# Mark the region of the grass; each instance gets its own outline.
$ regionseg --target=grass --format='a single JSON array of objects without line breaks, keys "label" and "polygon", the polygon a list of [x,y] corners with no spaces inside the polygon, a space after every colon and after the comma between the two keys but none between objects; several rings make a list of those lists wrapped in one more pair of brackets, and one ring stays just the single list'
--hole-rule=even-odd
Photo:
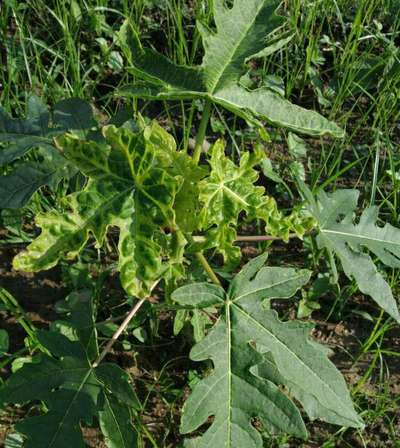
[{"label": "grass", "polygon": [[[399,226],[400,160],[399,152],[400,136],[400,2],[396,0],[285,0],[282,7],[291,24],[282,33],[294,33],[291,42],[271,58],[259,61],[251,69],[250,75],[256,83],[268,82],[270,73],[282,79],[286,87],[286,95],[296,102],[310,108],[315,107],[346,129],[347,135],[344,140],[310,139],[307,164],[308,178],[314,190],[321,186],[330,190],[342,185],[361,189],[363,205],[377,205],[387,220]],[[0,12],[0,103],[7,109],[19,114],[25,109],[26,92],[34,91],[51,104],[62,98],[74,96],[92,100],[98,114],[105,117],[114,113],[122,106],[121,101],[113,95],[116,88],[131,80],[122,67],[122,59],[115,44],[115,33],[124,18],[129,17],[135,22],[144,40],[165,52],[179,64],[199,63],[202,55],[200,34],[195,26],[195,18],[212,25],[212,19],[205,1],[165,0],[161,1],[141,0],[71,0],[70,4],[62,0],[33,0],[23,1],[7,0],[2,4]],[[353,366],[361,366],[362,374],[353,386],[353,395],[370,428],[382,424],[387,427],[387,446],[400,446],[400,436],[394,415],[399,415],[400,403],[388,386],[391,375],[391,365],[398,363],[399,353],[388,344],[395,330],[391,321],[373,311],[360,323],[364,327],[356,350],[351,354]],[[148,103],[140,101],[132,105],[146,115],[155,117],[169,127],[181,144],[181,148],[187,150],[202,104],[179,102],[173,105]],[[243,123],[214,107],[212,111],[212,129],[205,130],[209,140],[222,133],[228,141],[233,157],[238,157],[246,141],[261,142],[258,134]],[[156,389],[159,398],[173,408],[176,396],[171,393],[167,366],[162,368],[157,379],[146,379],[150,398]],[[350,287],[337,293],[325,315],[335,319],[354,318],[353,308],[347,304],[354,290]],[[275,168],[284,178],[287,174],[287,153],[282,151],[285,134],[271,131],[272,143],[267,146]],[[326,437],[320,447],[351,446],[345,431],[323,430]],[[359,446],[380,446],[368,441],[369,435],[354,435]],[[398,284],[398,274],[388,271],[387,276],[395,289]],[[276,440],[276,446],[284,447],[291,442],[284,438]],[[280,202],[287,201],[285,189],[278,189]],[[39,209],[48,207],[36,198],[32,207]],[[323,270],[327,268],[314,252],[314,261]],[[160,446],[148,436],[150,446]]]}]

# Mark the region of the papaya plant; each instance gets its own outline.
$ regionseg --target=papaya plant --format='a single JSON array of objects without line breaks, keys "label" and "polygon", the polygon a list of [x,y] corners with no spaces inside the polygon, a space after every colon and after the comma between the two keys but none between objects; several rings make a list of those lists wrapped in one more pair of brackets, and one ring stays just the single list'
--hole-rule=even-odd
[{"label": "papaya plant", "polygon": [[[48,331],[37,331],[38,352],[0,387],[0,406],[30,402],[41,403],[36,416],[27,418],[16,425],[28,448],[85,446],[79,426],[92,425],[97,420],[108,447],[117,448],[140,446],[140,403],[127,374],[116,365],[104,361],[116,341],[145,303],[149,304],[156,288],[164,292],[164,300],[156,306],[188,315],[210,317],[205,337],[199,331],[189,357],[196,362],[208,361],[209,370],[194,386],[182,410],[181,427],[185,447],[263,448],[263,439],[284,433],[306,440],[307,432],[304,415],[340,426],[362,428],[364,422],[355,409],[343,377],[328,357],[330,351],[311,337],[312,323],[299,320],[281,320],[271,301],[290,299],[308,284],[313,273],[307,269],[269,265],[267,250],[240,268],[242,255],[237,242],[279,239],[286,242],[293,237],[314,239],[320,251],[328,254],[335,282],[341,280],[337,260],[348,278],[399,322],[400,316],[390,287],[367,250],[388,267],[399,268],[400,230],[388,224],[377,226],[378,208],[369,207],[356,219],[358,192],[354,190],[320,191],[315,197],[301,180],[298,187],[304,201],[285,214],[260,183],[265,152],[256,146],[236,159],[227,155],[224,140],[218,139],[204,156],[200,158],[212,105],[223,108],[262,128],[263,122],[311,136],[343,136],[343,130],[316,112],[302,109],[268,88],[248,89],[243,82],[247,61],[270,54],[278,45],[268,46],[266,38],[285,21],[276,12],[279,2],[268,0],[235,0],[230,8],[223,0],[212,1],[216,31],[199,22],[205,53],[201,66],[179,66],[153,50],[143,48],[135,28],[127,21],[119,32],[119,42],[126,56],[127,68],[140,81],[123,89],[123,95],[158,100],[201,100],[205,102],[193,156],[179,149],[174,138],[154,120],[149,124],[139,115],[133,123],[104,126],[96,137],[70,127],[49,136],[36,129],[31,146],[28,136],[14,152],[22,154],[45,139],[55,153],[85,179],[84,185],[59,200],[56,208],[35,217],[41,234],[13,259],[15,270],[35,272],[52,268],[62,260],[74,261],[94,242],[97,249],[114,246],[117,253],[115,269],[132,308],[103,350],[99,350],[96,326],[96,306],[85,293],[69,299],[68,318]],[[243,221],[262,230],[263,235],[238,235]],[[207,255],[217,253],[217,269]],[[205,271],[200,275],[192,274],[199,266]],[[28,119],[37,122],[37,115],[29,114]],[[1,141],[16,141],[6,135]]]},{"label": "papaya plant", "polygon": [[[128,318],[128,322],[160,282],[169,285],[185,282],[191,262],[197,257],[209,275],[211,282],[190,283],[173,290],[170,300],[182,310],[213,310],[216,322],[206,336],[191,351],[193,361],[212,359],[214,371],[197,384],[183,409],[181,432],[192,434],[213,415],[215,420],[202,436],[187,439],[186,446],[203,446],[262,447],[262,434],[272,435],[284,432],[306,439],[307,433],[301,414],[292,398],[302,405],[311,420],[317,418],[341,426],[362,427],[362,421],[355,411],[343,378],[327,357],[328,351],[310,338],[311,324],[300,321],[283,322],[271,307],[271,299],[289,299],[310,280],[310,270],[266,266],[267,252],[251,261],[235,276],[226,289],[202,253],[208,247],[216,247],[229,265],[239,255],[234,245],[240,212],[244,212],[249,220],[263,220],[266,233],[285,239],[293,231],[301,238],[305,232],[314,232],[320,248],[336,252],[346,274],[357,281],[361,290],[370,295],[394,317],[399,319],[393,297],[383,287],[379,297],[370,287],[366,269],[387,288],[387,284],[363,248],[367,247],[389,266],[397,266],[399,230],[387,225],[383,228],[375,226],[376,209],[366,209],[358,225],[353,223],[352,213],[356,205],[357,192],[345,190],[329,195],[322,193],[315,199],[304,184],[302,190],[309,203],[310,212],[294,211],[286,217],[280,212],[273,198],[265,194],[264,188],[255,184],[259,175],[257,165],[263,158],[258,152],[242,154],[239,166],[225,155],[223,141],[216,141],[203,164],[197,165],[190,156],[177,150],[174,139],[155,122],[147,125],[140,121],[137,132],[125,127],[106,126],[103,130],[104,141],[95,142],[69,134],[56,138],[56,144],[64,157],[87,177],[85,188],[66,197],[59,208],[38,216],[37,221],[43,233],[14,259],[14,268],[31,272],[52,268],[61,258],[74,259],[85,247],[89,239],[94,238],[99,248],[105,243],[110,227],[119,228],[118,265],[122,285],[128,296],[139,298]],[[47,398],[46,387],[55,388],[44,378],[43,393],[24,395],[23,381],[32,376],[40,376],[43,362],[58,363],[68,356],[81,356],[68,341],[68,334],[62,339],[51,332],[39,335],[39,342],[57,359],[40,354],[40,360],[28,364],[12,376],[1,390],[1,403],[38,399],[46,403],[45,424],[57,425],[57,418],[64,418],[66,434],[97,413],[100,398],[96,394],[90,413],[71,415],[70,398],[57,399],[57,406],[53,411],[52,395]],[[83,376],[73,381],[64,368],[59,387],[74,391],[77,384],[81,387],[91,378],[98,388],[102,387],[96,373],[115,339],[114,337],[98,358],[86,355]],[[27,446],[52,446],[48,440],[36,440],[27,422],[17,426],[30,442]],[[130,411],[114,402],[116,410],[125,421]],[[232,242],[223,236],[233,232]],[[121,441],[108,446],[124,446]],[[360,259],[357,265],[347,260]],[[82,400],[75,393],[76,404]]]}]

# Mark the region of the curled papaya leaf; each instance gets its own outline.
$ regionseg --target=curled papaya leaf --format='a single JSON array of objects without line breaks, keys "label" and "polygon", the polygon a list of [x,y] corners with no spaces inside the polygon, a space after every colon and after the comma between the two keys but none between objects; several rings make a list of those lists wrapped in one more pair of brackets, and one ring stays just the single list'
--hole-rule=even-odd
[{"label": "curled papaya leaf", "polygon": [[199,183],[202,208],[199,216],[200,222],[200,228],[206,232],[204,248],[216,247],[223,256],[228,265],[237,263],[240,257],[240,249],[233,245],[237,235],[236,231],[240,213],[245,212],[250,220],[261,219],[264,223],[264,227],[267,234],[280,237],[287,242],[290,232],[295,232],[300,238],[314,223],[313,219],[304,217],[295,211],[290,216],[284,216],[279,210],[275,199],[270,196],[266,195],[264,187],[256,185],[260,174],[255,168],[265,157],[264,153],[257,149],[252,153],[245,152],[241,154],[240,164],[236,165],[230,158],[226,157],[224,152],[225,148],[223,141],[219,140],[211,148],[208,162],[210,166],[210,174]]},{"label": "curled papaya leaf", "polygon": [[89,178],[84,190],[72,194],[65,198],[63,211],[54,210],[38,216],[36,221],[42,232],[36,240],[14,259],[14,267],[19,270],[36,271],[52,268],[64,256],[71,259],[77,256],[87,244],[89,237],[93,236],[99,248],[103,243],[108,229],[112,226],[118,227],[120,231],[118,248],[119,256],[118,266],[123,287],[129,295],[142,297],[148,295],[155,284],[166,269],[161,244],[163,228],[174,229],[176,225],[175,220],[174,201],[183,181],[180,175],[169,172],[175,155],[175,145],[172,138],[155,123],[136,134],[128,129],[111,126],[105,127],[103,131],[105,143],[97,143],[81,139],[72,135],[61,136],[56,141],[66,158]]}]

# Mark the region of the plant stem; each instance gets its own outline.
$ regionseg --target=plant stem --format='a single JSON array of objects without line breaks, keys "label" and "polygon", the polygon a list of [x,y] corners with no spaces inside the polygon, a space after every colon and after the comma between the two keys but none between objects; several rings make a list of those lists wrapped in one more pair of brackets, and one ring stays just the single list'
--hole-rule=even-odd
[{"label": "plant stem", "polygon": [[[195,253],[195,255],[198,260],[209,277],[213,283],[221,287],[221,283],[210,265],[205,257],[201,251]],[[190,234],[185,234],[185,237],[190,244],[194,244],[195,240]]]},{"label": "plant stem", "polygon": [[202,252],[197,252],[195,253],[196,257],[213,283],[221,287],[221,283],[215,273],[206,259]]},{"label": "plant stem", "polygon": [[114,344],[122,333],[125,330],[129,323],[137,313],[146,300],[147,299],[142,299],[136,303],[114,334],[107,344],[106,346],[91,367],[95,368],[99,365],[104,358],[110,351]]},{"label": "plant stem", "polygon": [[[206,132],[210,117],[212,104],[209,100],[206,100],[204,107],[202,116],[198,132],[196,136],[196,141],[194,150],[193,155],[193,159],[197,165],[199,162],[205,138]],[[221,286],[221,283],[213,270],[201,251],[194,254],[211,280],[215,285]],[[195,242],[191,235],[186,235],[187,240],[191,243]]]},{"label": "plant stem", "polygon": [[198,132],[196,138],[196,142],[194,151],[193,156],[193,160],[197,163],[199,162],[202,149],[206,133],[207,128],[209,121],[211,113],[211,101],[206,100]]},{"label": "plant stem", "polygon": [[[253,242],[272,241],[276,241],[283,240],[283,238],[282,237],[267,235],[244,236],[243,236],[238,235],[235,241],[240,242]],[[288,235],[289,239],[294,238],[298,238],[298,234],[292,233]]]},{"label": "plant stem", "polygon": [[[236,239],[235,238],[235,242],[252,242],[273,241],[279,241],[284,239],[282,237],[267,235],[252,235],[248,236],[244,235],[238,235]],[[201,242],[205,240],[205,237],[201,236],[194,236],[193,239],[196,242]],[[290,233],[288,237],[290,239],[294,238],[298,238],[298,235],[294,233]]]}]

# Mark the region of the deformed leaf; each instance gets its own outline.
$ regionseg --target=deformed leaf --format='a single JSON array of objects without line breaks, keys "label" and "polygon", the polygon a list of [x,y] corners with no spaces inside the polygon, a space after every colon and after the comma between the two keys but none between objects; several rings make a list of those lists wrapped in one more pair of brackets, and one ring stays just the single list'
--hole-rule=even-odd
[{"label": "deformed leaf", "polygon": [[[181,430],[184,434],[194,432],[213,415],[213,421],[201,437],[187,440],[187,447],[229,446],[233,448],[259,448],[263,447],[261,434],[253,424],[255,419],[264,433],[275,434],[284,432],[306,439],[307,433],[299,411],[293,401],[279,386],[286,385],[313,418],[317,417],[335,424],[357,427],[362,426],[362,421],[355,412],[343,378],[327,357],[327,350],[310,339],[311,325],[301,322],[281,322],[275,311],[269,309],[270,300],[278,298],[289,298],[310,279],[310,272],[305,270],[298,271],[290,268],[263,267],[266,257],[261,255],[246,265],[233,281],[223,300],[215,294],[213,303],[224,306],[222,317],[206,337],[192,349],[191,358],[196,361],[211,359],[214,365],[214,371],[196,385],[184,407],[182,419]],[[186,286],[176,292],[173,297],[178,303],[185,304],[195,301],[196,283],[190,287]],[[193,300],[183,299],[185,292],[190,292]],[[201,296],[203,287],[198,289]]]},{"label": "deformed leaf", "polygon": [[266,195],[264,187],[256,185],[259,175],[255,168],[264,158],[263,152],[255,150],[253,154],[242,152],[239,167],[224,154],[224,143],[219,139],[210,150],[210,156],[208,160],[211,169],[209,175],[201,181],[199,185],[202,208],[199,215],[200,228],[206,232],[206,241],[203,248],[217,247],[219,252],[223,254],[225,261],[231,264],[237,262],[240,257],[240,249],[233,246],[236,236],[236,230],[239,214],[245,211],[249,219],[262,219],[265,224],[265,233],[272,235],[279,236],[287,240],[290,232],[296,232],[301,238],[309,224],[307,219],[305,220],[295,212],[286,217],[281,214],[274,199]]},{"label": "deformed leaf", "polygon": [[175,144],[169,135],[154,123],[136,134],[128,129],[111,126],[104,128],[105,143],[83,140],[71,135],[60,137],[57,141],[66,158],[90,179],[84,189],[65,198],[64,203],[65,211],[54,210],[37,216],[37,225],[42,228],[42,233],[28,248],[14,259],[14,267],[19,270],[30,271],[37,271],[50,268],[56,265],[62,256],[72,259],[84,248],[90,236],[94,237],[98,247],[102,246],[109,226],[117,226],[120,230],[118,247],[119,253],[119,266],[121,281],[127,293],[133,296],[147,296],[165,270],[161,244],[163,227],[175,229],[174,200],[182,184],[181,176],[172,171],[173,161],[176,156]]}]

